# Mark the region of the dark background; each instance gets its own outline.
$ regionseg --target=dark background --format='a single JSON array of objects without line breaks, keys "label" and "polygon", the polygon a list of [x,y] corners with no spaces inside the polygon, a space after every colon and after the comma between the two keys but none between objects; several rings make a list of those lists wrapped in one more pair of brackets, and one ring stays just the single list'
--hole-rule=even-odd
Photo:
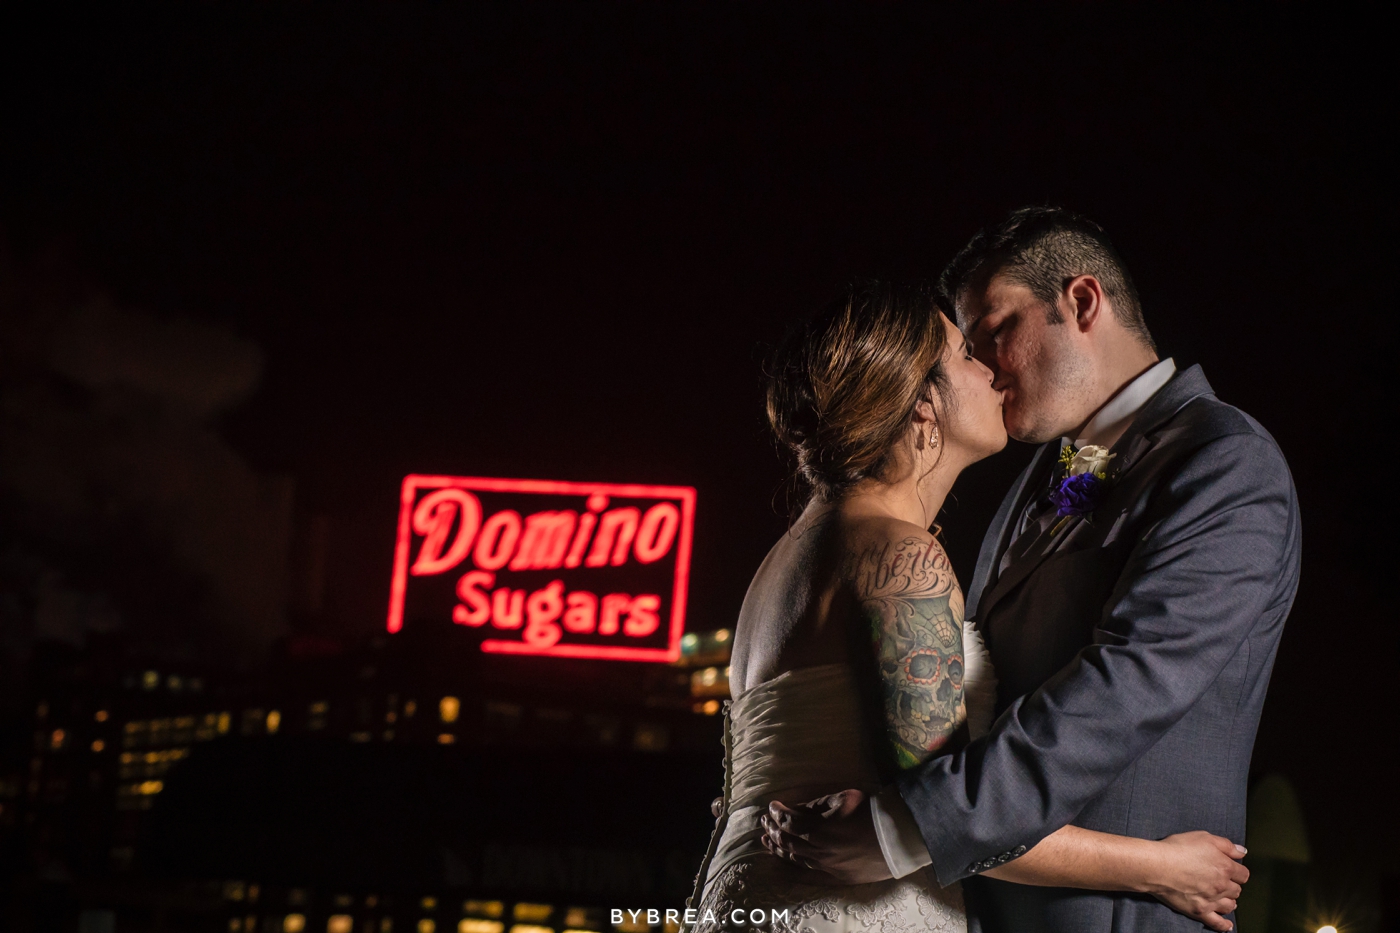
[{"label": "dark background", "polygon": [[[1153,335],[1179,366],[1201,363],[1220,396],[1259,418],[1279,441],[1296,475],[1305,526],[1304,579],[1279,657],[1255,756],[1256,772],[1282,771],[1300,788],[1320,868],[1342,872],[1364,863],[1394,873],[1400,829],[1389,696],[1396,669],[1392,482],[1380,447],[1395,421],[1385,366],[1395,353],[1391,168],[1381,141],[1394,117],[1380,22],[1333,7],[1277,5],[1258,11],[1118,9],[1096,4],[930,9],[908,6],[555,5],[520,3],[482,8],[243,4],[129,5],[119,14],[65,8],[4,27],[0,223],[5,238],[6,312],[59,305],[93,293],[162,321],[193,319],[260,349],[257,391],[213,420],[218,433],[254,471],[294,478],[297,515],[317,515],[328,540],[324,611],[291,624],[354,642],[384,624],[399,479],[410,472],[695,485],[699,492],[690,627],[730,625],[754,567],[784,526],[783,468],[761,420],[761,359],[788,322],[832,298],[853,274],[932,276],[977,227],[1024,203],[1059,203],[1093,216],[1110,230],[1138,281]],[[966,581],[986,522],[1029,449],[1016,447],[964,476],[942,520],[955,566]]]}]

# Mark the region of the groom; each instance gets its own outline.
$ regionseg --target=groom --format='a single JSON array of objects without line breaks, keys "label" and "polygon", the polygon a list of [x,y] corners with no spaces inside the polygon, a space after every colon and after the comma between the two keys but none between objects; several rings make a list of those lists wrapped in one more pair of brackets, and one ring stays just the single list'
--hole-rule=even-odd
[{"label": "groom", "polygon": [[[999,681],[996,723],[987,737],[905,773],[875,798],[819,816],[819,808],[772,808],[768,832],[783,853],[852,881],[904,875],[929,864],[941,885],[964,879],[971,932],[1002,933],[1200,930],[1202,925],[1147,895],[1016,885],[1015,861],[1063,824],[1152,839],[1197,829],[1243,841],[1247,771],[1270,672],[1299,575],[1300,531],[1295,491],[1280,448],[1255,420],[1217,399],[1199,366],[1177,372],[1172,360],[1159,360],[1128,273],[1100,226],[1059,208],[1025,208],[975,237],[944,272],[943,287],[978,358],[993,370],[1010,436],[1043,445],[1005,498],[982,545],[965,610],[984,634]],[[1082,496],[1065,495],[1066,465],[1080,447],[1096,459],[1103,481],[1077,480]],[[1203,911],[1197,915],[1218,930],[1231,920]]]}]

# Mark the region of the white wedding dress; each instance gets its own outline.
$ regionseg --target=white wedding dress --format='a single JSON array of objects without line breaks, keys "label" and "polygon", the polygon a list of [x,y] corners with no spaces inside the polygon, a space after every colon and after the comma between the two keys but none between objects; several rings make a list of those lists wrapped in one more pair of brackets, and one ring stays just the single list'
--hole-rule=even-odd
[{"label": "white wedding dress", "polygon": [[[871,739],[862,718],[852,670],[842,663],[792,670],[751,688],[727,707],[725,802],[705,864],[703,892],[696,907],[694,933],[715,933],[752,925],[785,933],[838,933],[873,930],[882,933],[963,933],[967,929],[960,887],[940,887],[928,869],[897,879],[863,885],[835,886],[808,883],[794,865],[769,854],[762,846],[759,819],[772,799],[799,803],[784,791],[809,787],[857,788],[874,795],[881,787],[870,753]],[[990,726],[995,700],[995,681],[984,644],[973,626],[964,622],[965,698],[972,736],[984,734]],[[748,912],[763,910],[761,923],[736,923],[730,918],[736,908]]]}]

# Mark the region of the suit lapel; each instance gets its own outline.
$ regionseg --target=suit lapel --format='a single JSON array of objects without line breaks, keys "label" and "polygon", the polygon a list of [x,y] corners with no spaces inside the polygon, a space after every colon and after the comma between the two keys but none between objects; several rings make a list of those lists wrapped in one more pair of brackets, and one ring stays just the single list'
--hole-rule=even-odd
[{"label": "suit lapel", "polygon": [[1059,459],[1060,443],[1048,442],[1039,449],[1013,489],[1004,500],[983,542],[966,605],[965,614],[967,618],[977,618],[984,604],[984,594],[995,587],[997,567],[1014,534],[1016,524],[1029,501],[1040,492],[1047,481],[1050,466]]},{"label": "suit lapel", "polygon": [[[1155,445],[1156,439],[1148,435],[1195,399],[1213,392],[1199,365],[1177,374],[1144,405],[1130,427],[1111,449],[1120,456],[1114,475],[1115,481],[1133,467]],[[966,611],[970,617],[976,612],[979,618],[985,620],[996,603],[1021,582],[1064,543],[1084,520],[1083,516],[1071,516],[1049,541],[1034,546],[990,585],[985,593],[978,589],[978,601]],[[992,573],[1010,543],[1015,521],[1038,485],[1028,481],[1039,474],[1044,480],[1046,451],[1053,450],[1058,457],[1058,445],[1052,442],[1045,445],[1034,463],[1035,469],[1024,475],[1015,498],[1017,504],[1008,517],[998,515],[1001,522],[997,544],[985,571],[980,558],[975,582],[992,579]],[[989,556],[985,541],[981,559]]]}]

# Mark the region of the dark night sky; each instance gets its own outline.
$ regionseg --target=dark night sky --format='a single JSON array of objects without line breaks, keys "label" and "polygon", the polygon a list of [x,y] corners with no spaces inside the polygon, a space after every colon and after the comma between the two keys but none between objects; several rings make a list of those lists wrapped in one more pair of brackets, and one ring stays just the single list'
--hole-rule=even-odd
[{"label": "dark night sky", "polygon": [[[832,298],[852,274],[931,275],[978,226],[1025,202],[1056,202],[1098,218],[1115,237],[1138,281],[1158,344],[1181,365],[1201,362],[1221,397],[1258,417],[1280,442],[1296,474],[1305,525],[1304,581],[1281,652],[1255,759],[1259,770],[1282,770],[1300,785],[1320,850],[1394,862],[1400,816],[1384,784],[1394,785],[1393,734],[1375,735],[1397,667],[1393,611],[1380,585],[1394,565],[1392,499],[1376,506],[1376,437],[1395,422],[1381,370],[1394,351],[1392,188],[1380,138],[1391,119],[1378,24],[1302,6],[1153,15],[1092,4],[947,10],[899,6],[562,5],[524,4],[475,9],[199,4],[62,15],[4,28],[0,228],[25,275],[75,275],[123,305],[217,322],[262,347],[267,368],[257,395],[225,419],[224,435],[257,469],[294,475],[299,508],[331,517],[329,617],[349,637],[381,625],[387,592],[398,479],[407,471],[692,484],[699,488],[692,626],[713,629],[733,619],[751,572],[783,526],[780,465],[760,419],[760,359],[787,322]],[[1028,450],[1020,447],[968,473],[943,524],[964,580],[986,522]]]}]

